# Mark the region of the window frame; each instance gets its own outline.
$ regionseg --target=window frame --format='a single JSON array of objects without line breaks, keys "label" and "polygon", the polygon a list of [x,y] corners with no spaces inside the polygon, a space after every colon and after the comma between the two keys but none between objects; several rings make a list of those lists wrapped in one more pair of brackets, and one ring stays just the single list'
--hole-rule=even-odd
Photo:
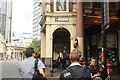
[{"label": "window frame", "polygon": [[[54,3],[54,12],[68,12],[69,10],[69,0],[66,0],[66,11],[57,11],[57,5],[56,7],[57,1],[58,0],[55,0]],[[61,1],[62,1],[63,0],[61,0]]]}]

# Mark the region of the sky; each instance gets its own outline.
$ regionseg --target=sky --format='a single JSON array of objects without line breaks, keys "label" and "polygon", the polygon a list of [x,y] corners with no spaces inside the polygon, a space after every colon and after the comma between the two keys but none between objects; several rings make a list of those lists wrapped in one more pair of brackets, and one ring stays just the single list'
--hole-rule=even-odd
[{"label": "sky", "polygon": [[32,29],[33,21],[32,23],[33,19],[33,0],[13,0],[13,6],[12,10],[13,8],[12,15],[12,32],[19,33],[21,33],[28,32],[32,34]]}]

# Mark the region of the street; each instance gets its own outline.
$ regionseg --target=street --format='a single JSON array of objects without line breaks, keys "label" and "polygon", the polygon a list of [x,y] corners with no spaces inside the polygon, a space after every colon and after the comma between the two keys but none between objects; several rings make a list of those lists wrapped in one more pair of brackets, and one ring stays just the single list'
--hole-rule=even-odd
[{"label": "street", "polygon": [[[9,79],[13,80],[14,79],[15,80],[17,80],[15,79],[20,80],[20,75],[18,69],[19,67],[19,63],[20,65],[21,61],[19,61],[15,59],[13,60],[6,60],[0,61],[0,79],[1,80],[1,79],[4,80],[8,79],[11,80]],[[62,69],[54,69],[53,77],[50,76],[50,67],[46,67],[45,72],[47,73],[45,73],[48,79],[48,80],[52,80],[54,78],[56,80],[58,80],[61,70]],[[7,78],[5,79],[2,78]]]},{"label": "street", "polygon": [[2,71],[2,78],[20,78],[19,71],[18,72],[18,67],[20,62],[16,60],[3,60],[5,61],[1,61],[0,64],[2,64],[1,68],[2,67],[1,69]]},{"label": "street", "polygon": [[2,79],[2,61],[0,61],[0,80]]}]

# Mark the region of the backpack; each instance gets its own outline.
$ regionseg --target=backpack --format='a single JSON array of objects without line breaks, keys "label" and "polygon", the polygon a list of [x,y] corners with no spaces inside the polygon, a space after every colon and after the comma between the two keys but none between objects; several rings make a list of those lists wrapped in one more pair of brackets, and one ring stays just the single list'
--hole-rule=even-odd
[{"label": "backpack", "polygon": [[40,60],[36,59],[35,62],[34,68],[34,72],[32,80],[47,80],[47,78],[45,78],[40,72],[39,74],[38,65],[38,61]]},{"label": "backpack", "polygon": [[91,78],[89,71],[84,67],[82,67],[83,69],[83,71],[81,70],[82,71],[80,75],[79,73],[80,76],[77,75],[71,67],[68,67],[67,70],[71,73],[74,78],[74,80],[90,80]]},{"label": "backpack", "polygon": [[100,78],[105,79],[109,76],[108,75],[106,67],[103,65],[101,65],[100,70]]}]

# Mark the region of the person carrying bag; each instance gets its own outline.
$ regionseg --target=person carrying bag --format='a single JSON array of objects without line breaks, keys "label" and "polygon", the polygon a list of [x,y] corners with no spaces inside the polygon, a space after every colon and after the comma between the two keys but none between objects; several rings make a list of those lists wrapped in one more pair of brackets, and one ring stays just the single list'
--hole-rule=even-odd
[{"label": "person carrying bag", "polygon": [[[34,50],[34,49],[30,47],[31,48],[27,48],[25,53],[26,57],[20,64],[19,67],[19,73],[21,76],[22,80],[33,80],[31,79],[35,80],[33,79],[38,80],[37,78],[39,78],[41,77],[37,75],[41,75],[39,73],[43,74],[41,76],[43,75],[45,78],[45,74],[44,71],[45,67],[44,63],[40,60],[37,59],[39,58],[36,59],[37,56],[35,55],[37,55]],[[39,79],[40,80],[45,80],[43,79]]]},{"label": "person carrying bag", "polygon": [[34,66],[34,72],[32,80],[47,80],[47,78],[45,77],[39,72],[38,67],[38,61],[40,61],[36,58]]}]

